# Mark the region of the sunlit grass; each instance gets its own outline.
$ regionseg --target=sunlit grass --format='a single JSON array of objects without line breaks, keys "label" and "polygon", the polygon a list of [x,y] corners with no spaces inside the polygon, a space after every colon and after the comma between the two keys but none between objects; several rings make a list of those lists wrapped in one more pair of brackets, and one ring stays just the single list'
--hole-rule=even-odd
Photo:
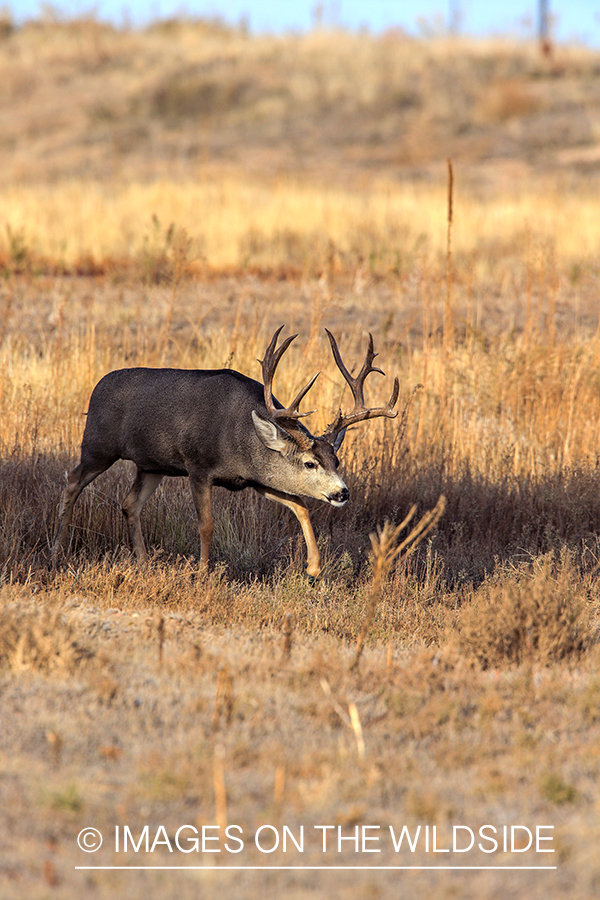
[{"label": "sunlit grass", "polygon": [[[130,184],[66,181],[53,185],[11,187],[0,190],[5,226],[0,245],[8,259],[18,263],[29,254],[72,267],[83,258],[97,262],[157,254],[168,247],[172,227],[183,228],[192,240],[192,258],[211,269],[243,268],[247,266],[324,268],[333,254],[335,266],[352,271],[363,265],[385,273],[416,257],[439,257],[445,250],[445,187],[378,182],[369,190],[325,186],[286,178],[263,181],[223,174],[182,183],[163,181]],[[554,181],[541,189],[510,197],[476,197],[461,189],[459,171],[452,248],[457,255],[479,254],[475,265],[481,269],[501,266],[501,259],[551,254],[563,264],[576,264],[594,255],[600,246],[600,228],[594,195],[580,191],[564,193]]]}]

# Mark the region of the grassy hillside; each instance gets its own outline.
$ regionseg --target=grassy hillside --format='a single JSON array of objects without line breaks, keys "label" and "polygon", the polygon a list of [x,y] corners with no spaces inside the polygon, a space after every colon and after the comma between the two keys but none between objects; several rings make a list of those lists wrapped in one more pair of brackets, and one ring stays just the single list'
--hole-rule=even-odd
[{"label": "grassy hillside", "polygon": [[68,176],[104,181],[197,178],[208,166],[242,166],[245,174],[307,174],[341,182],[356,178],[368,179],[385,171],[431,177],[435,162],[448,156],[465,162],[480,179],[488,179],[490,162],[510,172],[512,160],[519,171],[564,169],[565,165],[597,166],[600,104],[597,87],[597,54],[582,48],[556,48],[552,59],[541,58],[537,45],[443,39],[419,42],[392,31],[381,36],[321,30],[303,35],[251,37],[239,30],[193,21],[165,21],[141,31],[120,30],[85,19],[61,23],[50,19],[5,32],[0,47],[0,105],[2,180],[46,181]]},{"label": "grassy hillside", "polygon": [[166,249],[170,228],[185,228],[193,243],[193,259],[211,270],[254,267],[319,273],[333,260],[339,268],[354,270],[364,262],[385,275],[423,251],[444,252],[446,159],[453,159],[457,195],[454,249],[458,253],[511,262],[527,243],[553,247],[576,272],[595,255],[598,231],[594,190],[600,165],[600,97],[597,87],[597,55],[582,48],[555,48],[552,58],[541,57],[537,45],[449,40],[415,41],[395,32],[377,36],[321,31],[295,36],[250,37],[241,31],[195,21],[162,22],[142,31],[118,30],[89,19],[60,22],[49,18],[12,30],[8,21],[0,43],[0,194],[3,213],[0,253],[10,267],[91,272]]}]

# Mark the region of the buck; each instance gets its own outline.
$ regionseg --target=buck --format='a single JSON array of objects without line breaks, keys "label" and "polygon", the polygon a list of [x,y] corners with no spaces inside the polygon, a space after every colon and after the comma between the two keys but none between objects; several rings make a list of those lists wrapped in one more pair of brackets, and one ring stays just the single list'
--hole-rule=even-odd
[{"label": "buck", "polygon": [[321,561],[305,498],[316,499],[343,508],[349,497],[348,488],[338,473],[337,453],[349,426],[378,416],[395,417],[399,385],[396,377],[389,402],[382,408],[366,408],[363,393],[365,380],[371,372],[385,373],[372,365],[375,355],[371,334],[364,363],[354,378],[345,366],[333,335],[326,329],[336,365],[353,392],[354,408],[349,414],[339,412],[323,434],[315,438],[299,420],[312,413],[299,411],[299,405],[316,380],[318,373],[302,388],[287,408],[272,395],[272,382],[279,361],[297,334],[289,337],[277,348],[282,325],[274,334],[261,362],[263,384],[231,369],[187,370],[168,368],[128,368],[110,372],[99,381],[91,395],[78,466],[69,474],[59,513],[59,529],[53,551],[55,557],[64,542],[76,500],[84,488],[119,459],[132,460],[137,467],[135,480],[122,505],[135,555],[143,562],[147,557],[140,521],[141,509],[165,476],[188,476],[198,519],[201,547],[200,565],[207,566],[213,530],[211,491],[214,485],[236,491],[249,487],[290,509],[299,521],[307,547],[307,575],[315,579],[321,571]]}]

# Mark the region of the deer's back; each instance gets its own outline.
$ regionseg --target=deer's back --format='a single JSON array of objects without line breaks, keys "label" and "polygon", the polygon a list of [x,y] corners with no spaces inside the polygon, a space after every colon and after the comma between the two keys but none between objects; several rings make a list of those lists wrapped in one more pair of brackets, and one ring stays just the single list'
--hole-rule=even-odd
[{"label": "deer's back", "polygon": [[82,456],[131,459],[141,468],[166,474],[189,474],[191,468],[214,473],[215,478],[239,477],[240,472],[251,462],[257,441],[251,418],[252,409],[264,412],[264,387],[258,382],[233,370],[192,370],[141,368],[114,370],[99,381],[91,395],[82,446]]}]

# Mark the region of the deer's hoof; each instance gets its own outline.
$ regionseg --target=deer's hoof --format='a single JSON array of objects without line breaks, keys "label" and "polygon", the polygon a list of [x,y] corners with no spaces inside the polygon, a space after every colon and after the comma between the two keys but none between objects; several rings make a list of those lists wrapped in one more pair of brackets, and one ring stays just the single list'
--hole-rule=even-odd
[{"label": "deer's hoof", "polygon": [[307,572],[307,564],[306,566],[305,564],[304,569],[308,583],[312,586],[312,585],[316,584],[318,578],[318,574],[317,576],[312,575]]}]

